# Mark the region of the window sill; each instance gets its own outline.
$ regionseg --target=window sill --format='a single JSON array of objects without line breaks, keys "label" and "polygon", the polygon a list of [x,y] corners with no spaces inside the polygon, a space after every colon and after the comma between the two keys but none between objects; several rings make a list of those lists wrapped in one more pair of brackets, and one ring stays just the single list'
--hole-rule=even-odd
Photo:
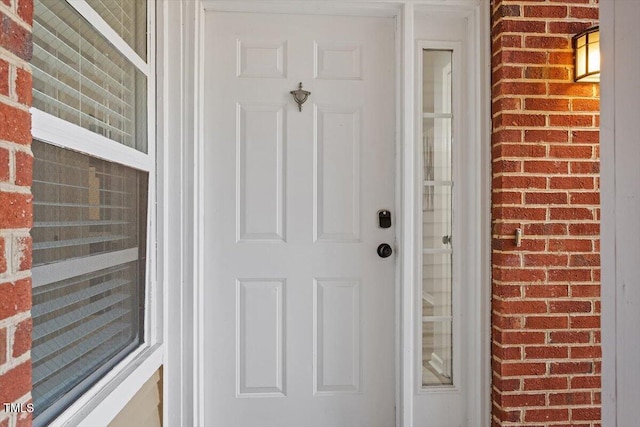
[{"label": "window sill", "polygon": [[151,347],[144,346],[127,357],[102,379],[96,383],[94,387],[82,396],[49,425],[53,427],[72,426],[89,427],[106,426],[113,420],[144,384],[162,364],[163,358],[163,347],[160,343]]}]

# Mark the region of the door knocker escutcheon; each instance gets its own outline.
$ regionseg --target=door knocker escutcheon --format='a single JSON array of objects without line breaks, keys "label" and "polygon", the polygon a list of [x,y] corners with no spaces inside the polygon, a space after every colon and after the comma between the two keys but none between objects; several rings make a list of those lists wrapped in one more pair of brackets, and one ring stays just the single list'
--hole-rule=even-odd
[{"label": "door knocker escutcheon", "polygon": [[290,92],[298,106],[300,113],[302,110],[302,104],[304,104],[308,98],[311,93],[311,92],[302,89],[303,85],[301,81],[299,84],[299,88],[297,90],[291,91]]}]

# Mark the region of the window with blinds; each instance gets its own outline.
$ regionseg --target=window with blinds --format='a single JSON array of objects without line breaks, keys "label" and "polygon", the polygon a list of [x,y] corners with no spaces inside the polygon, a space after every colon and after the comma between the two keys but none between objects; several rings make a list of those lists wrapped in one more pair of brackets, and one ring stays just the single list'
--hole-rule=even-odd
[{"label": "window with blinds", "polygon": [[33,46],[32,70],[33,74],[33,106],[40,110],[85,128],[115,141],[147,153],[147,110],[146,101],[147,85],[146,76],[138,69],[104,37],[99,34],[79,13],[64,0],[39,0],[34,3]]},{"label": "window with blinds", "polygon": [[[148,97],[147,78],[153,78],[147,55],[147,0],[88,0],[72,4],[64,0],[34,0],[33,106],[42,112],[34,115],[33,164],[33,266],[32,315],[33,319],[32,366],[32,390],[35,426],[47,425],[128,355],[145,344],[145,299],[147,258],[149,183],[153,176],[154,160],[148,149]],[[64,132],[40,133],[51,123]]]},{"label": "window with blinds", "polygon": [[36,418],[43,409],[68,404],[70,396],[76,396],[92,383],[86,381],[99,371],[112,366],[131,349],[140,344],[142,338],[146,240],[145,229],[146,214],[147,174],[127,167],[33,140],[34,164],[34,178],[32,188],[34,199],[33,249],[34,279],[32,316],[34,325],[32,351],[34,404]]}]

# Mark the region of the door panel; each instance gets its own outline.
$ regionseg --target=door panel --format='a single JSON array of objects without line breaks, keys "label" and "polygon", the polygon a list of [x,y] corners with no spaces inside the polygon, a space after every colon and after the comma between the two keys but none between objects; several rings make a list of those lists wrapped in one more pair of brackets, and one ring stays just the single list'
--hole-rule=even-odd
[{"label": "door panel", "polygon": [[[378,258],[376,247],[385,241],[393,246],[395,213],[390,228],[379,228],[377,211],[394,207],[395,169],[395,86],[394,19],[388,18],[207,12],[205,19],[204,60],[204,181],[205,333],[205,420],[207,426],[348,427],[387,427],[395,425],[394,305],[395,257]],[[300,81],[312,93],[300,112],[289,92],[298,88]]]}]

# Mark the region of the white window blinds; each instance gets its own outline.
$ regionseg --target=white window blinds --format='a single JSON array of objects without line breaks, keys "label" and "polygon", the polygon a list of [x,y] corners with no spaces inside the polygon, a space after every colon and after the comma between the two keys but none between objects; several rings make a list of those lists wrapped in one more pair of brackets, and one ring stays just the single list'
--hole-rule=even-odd
[{"label": "white window blinds", "polygon": [[32,357],[33,371],[33,396],[37,418],[43,409],[63,405],[80,393],[100,370],[117,362],[119,358],[141,342],[142,335],[146,240],[145,230],[146,212],[147,174],[127,167],[33,140],[34,164],[34,177],[32,189],[34,196],[33,255],[33,275],[34,281],[32,314],[34,323]]},{"label": "white window blinds", "polygon": [[147,152],[146,123],[147,112],[146,101],[146,76],[139,70],[67,3],[61,0],[41,0],[35,2],[33,34],[34,48],[32,63],[33,69],[33,107],[95,132],[124,145]]}]

